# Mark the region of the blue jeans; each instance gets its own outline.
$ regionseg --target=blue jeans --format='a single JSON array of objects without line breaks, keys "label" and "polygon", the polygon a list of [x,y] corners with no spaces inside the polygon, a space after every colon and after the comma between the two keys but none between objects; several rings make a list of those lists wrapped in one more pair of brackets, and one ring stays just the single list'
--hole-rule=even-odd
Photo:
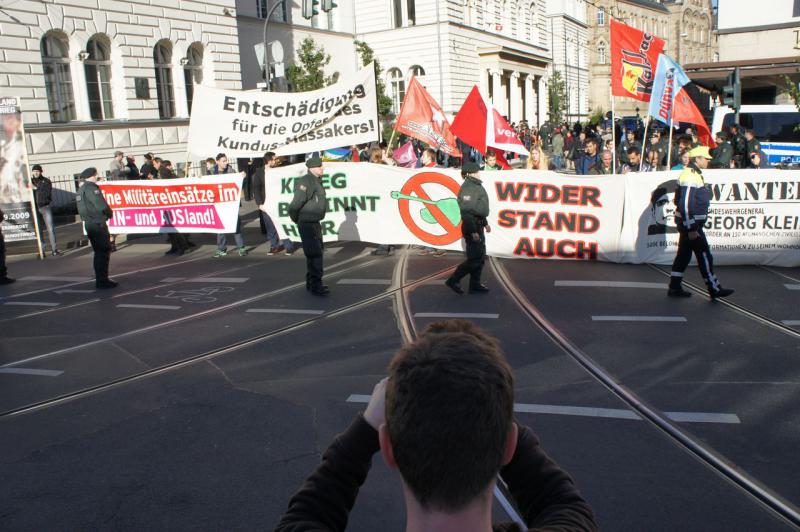
[{"label": "blue jeans", "polygon": [[558,170],[562,169],[563,165],[562,157],[559,155],[555,155],[552,160],[553,160],[553,164],[555,169]]},{"label": "blue jeans", "polygon": [[[244,243],[243,238],[241,234],[241,219],[237,217],[237,223],[234,235],[234,239],[238,248],[244,247]],[[227,238],[226,234],[217,234],[217,245],[218,249],[223,251],[227,249]]]},{"label": "blue jeans", "polygon": [[[55,252],[56,248],[56,239],[54,231],[52,208],[48,205],[37,208],[44,222],[48,235],[49,243],[51,248],[51,252]],[[41,237],[43,237],[44,228],[40,224],[39,228]]]},{"label": "blue jeans", "polygon": [[266,213],[260,210],[259,209],[259,214],[263,222],[266,229],[266,235],[271,248],[276,248],[280,245],[283,245],[286,250],[291,251],[293,250],[293,245],[290,239],[279,240],[278,232],[270,216]]}]

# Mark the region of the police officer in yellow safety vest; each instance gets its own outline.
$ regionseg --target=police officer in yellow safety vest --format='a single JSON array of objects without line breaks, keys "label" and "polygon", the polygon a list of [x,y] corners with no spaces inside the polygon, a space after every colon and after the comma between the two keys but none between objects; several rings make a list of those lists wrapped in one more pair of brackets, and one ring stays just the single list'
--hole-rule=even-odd
[{"label": "police officer in yellow safety vest", "polygon": [[458,266],[454,272],[446,281],[446,285],[458,294],[464,294],[459,281],[468,274],[470,276],[469,293],[484,293],[490,290],[481,283],[481,275],[485,260],[486,248],[484,230],[489,233],[490,229],[486,219],[489,214],[489,204],[488,195],[479,178],[479,166],[472,162],[468,162],[463,165],[461,174],[464,181],[458,193],[458,200],[462,221],[461,227],[463,236],[465,240],[466,260]]},{"label": "police officer in yellow safety vest", "polygon": [[731,295],[735,290],[722,288],[713,271],[713,258],[703,228],[707,218],[709,206],[712,195],[709,187],[705,184],[701,170],[707,168],[711,157],[708,147],[698,146],[689,151],[690,162],[680,175],[675,198],[676,208],[676,222],[679,234],[679,241],[677,254],[673,263],[668,293],[669,297],[688,297],[692,294],[682,289],[682,281],[693,252],[712,299]]}]

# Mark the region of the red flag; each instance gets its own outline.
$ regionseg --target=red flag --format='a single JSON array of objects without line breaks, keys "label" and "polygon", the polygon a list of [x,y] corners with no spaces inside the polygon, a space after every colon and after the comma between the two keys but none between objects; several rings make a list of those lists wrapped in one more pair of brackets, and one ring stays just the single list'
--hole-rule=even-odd
[{"label": "red flag", "polygon": [[654,76],[659,57],[666,43],[661,39],[611,19],[611,65],[612,95],[630,97],[641,101],[648,102],[650,98]]},{"label": "red flag", "polygon": [[360,162],[359,151],[357,146],[354,146],[351,151],[351,162]]},{"label": "red flag", "polygon": [[462,157],[456,145],[455,136],[451,131],[451,127],[440,106],[414,77],[411,81],[404,98],[400,112],[394,127],[399,132],[422,141],[434,148],[438,149],[451,156]]},{"label": "red flag", "polygon": [[[504,150],[517,151],[516,144],[523,145],[516,137],[508,124],[497,111],[488,105],[479,91],[475,85],[455,117],[450,130],[465,143],[473,147],[485,156],[488,150],[494,151],[497,156],[497,162],[504,169],[511,169],[503,154]],[[490,119],[487,111],[490,107],[493,112]],[[513,139],[507,136],[508,131],[513,135]]]},{"label": "red flag", "polygon": [[492,108],[493,112],[491,118],[487,124],[487,145],[500,150],[508,151],[528,156],[529,152],[518,138],[516,133],[504,118],[496,109]]},{"label": "red flag", "polygon": [[713,148],[717,146],[714,140],[709,127],[701,113],[684,89],[681,89],[676,95],[673,108],[673,113],[672,117],[674,122],[684,122],[693,124],[697,126],[698,137],[703,145]]}]

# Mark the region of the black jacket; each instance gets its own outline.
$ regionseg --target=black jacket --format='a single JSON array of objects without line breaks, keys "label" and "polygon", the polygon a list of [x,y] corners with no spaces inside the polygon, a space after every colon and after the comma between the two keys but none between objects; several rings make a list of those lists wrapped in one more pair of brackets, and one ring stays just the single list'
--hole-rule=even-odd
[{"label": "black jacket", "polygon": [[32,178],[32,183],[35,188],[35,202],[37,207],[43,207],[49,205],[52,201],[52,183],[48,178],[41,176],[38,178]]},{"label": "black jacket", "polygon": [[112,217],[113,213],[106,201],[101,190],[96,183],[85,181],[80,187],[76,198],[78,211],[82,220],[87,223],[104,223]]},{"label": "black jacket", "polygon": [[266,200],[265,181],[265,168],[261,167],[256,170],[251,182],[251,191],[256,204],[256,205],[260,206],[264,204]]},{"label": "black jacket", "polygon": [[324,219],[327,210],[326,193],[319,179],[311,173],[307,173],[303,176],[295,179],[294,186],[294,196],[290,204],[288,209],[290,217],[294,223],[307,222],[318,222]]},{"label": "black jacket", "polygon": [[[288,509],[275,528],[275,532],[326,531],[344,531],[347,525],[348,515],[353,506],[360,487],[364,482],[371,467],[372,456],[379,450],[378,432],[359,415],[345,432],[339,435],[323,454],[321,465],[316,469],[290,501]],[[570,476],[559,467],[542,449],[537,438],[529,428],[520,425],[516,451],[510,463],[500,472],[521,512],[524,520],[531,529],[543,529],[581,531],[593,531],[597,529],[592,509],[576,489]],[[515,523],[505,522],[493,525],[495,532],[509,532],[520,530]]]}]

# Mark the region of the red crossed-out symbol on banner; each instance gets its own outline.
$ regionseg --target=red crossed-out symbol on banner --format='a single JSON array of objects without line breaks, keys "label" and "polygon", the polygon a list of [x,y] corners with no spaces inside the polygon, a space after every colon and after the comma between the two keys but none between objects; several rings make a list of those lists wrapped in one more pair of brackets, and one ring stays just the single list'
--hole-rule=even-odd
[{"label": "red crossed-out symbol on banner", "polygon": [[[434,234],[419,226],[411,215],[410,208],[411,199],[398,199],[398,205],[402,220],[406,226],[417,238],[429,244],[444,246],[459,240],[462,236],[460,227],[461,223],[454,225],[436,204],[426,204],[425,206],[441,228],[445,229],[445,234]],[[422,172],[415,175],[404,184],[401,190],[402,195],[415,196],[422,200],[431,201],[430,197],[423,188],[424,184],[431,183],[443,186],[449,190],[457,197],[460,187],[452,178],[446,175],[434,172]]]}]

